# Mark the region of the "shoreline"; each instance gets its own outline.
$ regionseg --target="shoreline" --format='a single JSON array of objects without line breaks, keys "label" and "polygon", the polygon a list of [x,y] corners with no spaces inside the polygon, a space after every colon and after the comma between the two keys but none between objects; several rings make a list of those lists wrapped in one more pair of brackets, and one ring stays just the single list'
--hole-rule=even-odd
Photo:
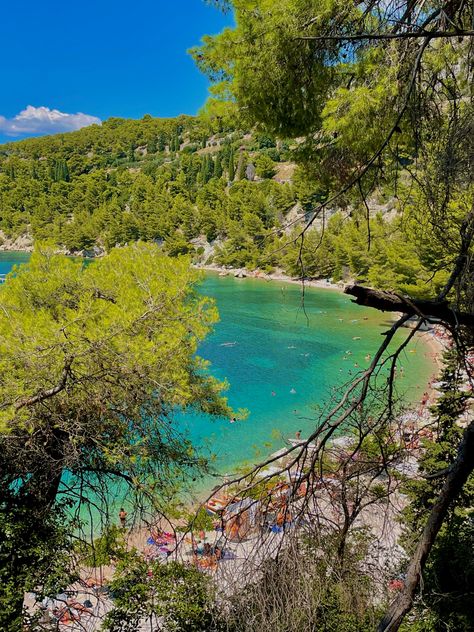
[{"label": "shoreline", "polygon": [[[292,277],[284,273],[281,269],[271,273],[267,273],[259,269],[253,270],[248,270],[245,268],[231,268],[214,264],[200,264],[190,263],[193,269],[216,273],[220,276],[228,276],[240,279],[259,279],[267,282],[276,281],[300,285],[307,287],[343,292],[345,286],[351,282],[350,280],[334,283],[330,281],[322,279],[314,279],[298,278]],[[7,239],[2,243],[0,243],[0,253],[13,253],[32,254],[34,247],[32,241],[25,239],[26,243],[19,244]],[[62,249],[58,249],[58,254],[63,254],[69,257],[80,257],[92,259],[98,258],[106,254],[102,251],[100,252],[93,250],[95,249],[73,252]]]},{"label": "shoreline", "polygon": [[272,273],[267,273],[259,269],[251,271],[244,268],[231,268],[214,264],[205,265],[203,264],[192,264],[192,268],[208,272],[213,272],[223,277],[227,276],[239,279],[256,279],[268,282],[277,281],[300,285],[307,287],[343,292],[344,288],[351,281],[339,281],[337,284],[327,280],[319,279],[308,279],[291,277],[280,270]]}]

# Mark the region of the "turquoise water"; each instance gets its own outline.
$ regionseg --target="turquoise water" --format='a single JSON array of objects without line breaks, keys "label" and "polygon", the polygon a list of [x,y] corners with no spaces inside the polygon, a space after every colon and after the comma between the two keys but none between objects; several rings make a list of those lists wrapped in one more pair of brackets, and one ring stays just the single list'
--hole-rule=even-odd
[{"label": "turquoise water", "polygon": [[0,274],[6,274],[11,271],[12,266],[18,264],[25,263],[30,259],[30,254],[25,252],[4,252],[0,251]]},{"label": "turquoise water", "polygon": [[[375,311],[354,305],[347,296],[332,290],[306,289],[303,311],[301,304],[301,287],[278,281],[271,282],[251,279],[237,279],[208,274],[201,286],[202,293],[215,298],[221,318],[214,331],[200,347],[199,354],[212,362],[212,374],[221,379],[227,378],[231,386],[227,394],[232,408],[246,408],[251,412],[245,421],[213,420],[205,416],[185,415],[179,420],[196,443],[205,445],[217,455],[217,467],[222,471],[230,471],[242,462],[251,461],[283,444],[283,437],[290,436],[301,429],[304,436],[314,428],[317,417],[316,405],[321,405],[330,397],[332,387],[345,382],[369,362],[365,356],[375,352],[391,322],[388,317]],[[434,369],[424,345],[418,338],[402,356],[403,376],[400,382],[408,400],[418,400]],[[0,274],[8,272],[13,264],[26,262],[30,255],[23,253],[0,253]]]},{"label": "turquoise water", "polygon": [[[300,286],[276,281],[270,282],[252,279],[238,279],[207,274],[201,292],[215,298],[222,319],[213,332],[200,347],[200,354],[212,362],[212,373],[219,378],[227,378],[231,386],[228,392],[229,403],[235,408],[249,408],[250,414],[246,421],[231,423],[227,420],[213,421],[204,417],[191,416],[187,419],[190,436],[199,443],[208,438],[221,470],[229,470],[241,463],[267,453],[273,448],[282,446],[283,437],[293,436],[296,430],[303,430],[302,436],[314,429],[318,413],[315,407],[327,401],[334,385],[344,383],[369,363],[367,354],[374,354],[382,340],[381,333],[387,330],[392,323],[389,318],[373,310],[354,305],[348,297],[334,290],[307,289],[302,310]],[[404,369],[400,382],[406,400],[418,401],[434,369],[424,344],[417,341],[402,355],[401,362]]]}]

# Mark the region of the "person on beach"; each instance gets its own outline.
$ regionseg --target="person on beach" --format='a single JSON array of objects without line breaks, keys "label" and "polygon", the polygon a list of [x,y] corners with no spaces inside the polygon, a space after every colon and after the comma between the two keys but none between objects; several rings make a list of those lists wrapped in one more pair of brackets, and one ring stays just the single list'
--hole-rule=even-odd
[{"label": "person on beach", "polygon": [[303,431],[299,430],[297,432],[296,430],[295,437],[298,440],[302,439],[301,438],[301,432]]},{"label": "person on beach", "polygon": [[123,506],[118,513],[120,522],[122,528],[125,528],[126,524],[127,513],[124,509]]}]

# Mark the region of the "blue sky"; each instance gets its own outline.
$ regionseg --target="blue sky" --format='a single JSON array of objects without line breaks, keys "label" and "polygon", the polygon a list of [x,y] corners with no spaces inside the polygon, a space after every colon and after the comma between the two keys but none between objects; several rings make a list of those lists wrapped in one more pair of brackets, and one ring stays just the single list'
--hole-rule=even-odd
[{"label": "blue sky", "polygon": [[31,135],[71,129],[112,116],[139,118],[148,113],[154,116],[174,116],[181,113],[194,114],[206,100],[207,81],[199,72],[186,50],[199,42],[204,34],[218,32],[233,21],[231,14],[224,15],[201,0],[77,0],[69,2],[55,0],[14,2],[10,0],[3,4],[0,25],[0,37],[2,56],[0,82],[0,141],[11,140]]}]

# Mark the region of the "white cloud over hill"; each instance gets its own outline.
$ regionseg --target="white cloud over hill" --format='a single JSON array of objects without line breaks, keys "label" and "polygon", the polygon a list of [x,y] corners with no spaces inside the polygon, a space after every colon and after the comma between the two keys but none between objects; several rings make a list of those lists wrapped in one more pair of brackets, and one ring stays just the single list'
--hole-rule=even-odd
[{"label": "white cloud over hill", "polygon": [[100,124],[101,120],[97,117],[80,112],[73,114],[66,113],[43,106],[39,107],[28,105],[26,108],[12,118],[7,118],[0,115],[0,133],[13,137],[31,134],[51,134],[76,130],[89,125],[96,124]]}]

